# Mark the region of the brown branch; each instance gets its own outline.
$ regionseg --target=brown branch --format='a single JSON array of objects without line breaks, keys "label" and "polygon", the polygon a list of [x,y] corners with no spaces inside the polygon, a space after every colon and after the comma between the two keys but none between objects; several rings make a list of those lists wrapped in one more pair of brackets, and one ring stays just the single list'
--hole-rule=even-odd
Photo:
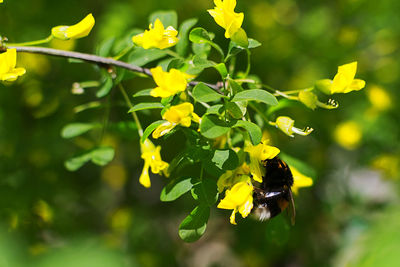
[{"label": "brown branch", "polygon": [[[134,72],[142,73],[151,77],[152,77],[152,73],[148,68],[144,68],[137,66],[121,61],[95,55],[77,52],[61,50],[49,48],[42,47],[20,46],[8,46],[9,49],[15,48],[19,52],[34,53],[46,55],[50,55],[60,57],[77,59],[85,61],[91,63],[96,64],[102,67],[107,66],[113,66],[123,68],[128,70]],[[217,91],[217,92],[221,93],[220,89],[221,87],[217,84],[209,84],[205,83],[210,87]],[[190,86],[195,86],[200,82],[194,81],[189,83]]]}]

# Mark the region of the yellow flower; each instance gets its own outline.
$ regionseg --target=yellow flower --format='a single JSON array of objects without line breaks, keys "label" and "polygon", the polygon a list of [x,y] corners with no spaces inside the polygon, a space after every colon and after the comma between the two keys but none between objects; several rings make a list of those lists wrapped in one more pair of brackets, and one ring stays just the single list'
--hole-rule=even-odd
[{"label": "yellow flower", "polygon": [[239,167],[234,170],[230,170],[226,171],[223,175],[220,176],[217,182],[217,186],[220,193],[222,193],[225,188],[229,188],[230,187],[244,179],[241,178],[248,176],[250,172],[250,169],[247,163],[243,163],[242,166]]},{"label": "yellow flower", "polygon": [[356,74],[357,66],[357,62],[353,62],[338,67],[338,71],[333,80],[326,79],[317,81],[316,86],[319,89],[323,92],[327,94],[342,93],[347,93],[353,91],[357,91],[363,89],[365,86],[365,81],[360,79],[354,79]]},{"label": "yellow flower", "polygon": [[141,145],[141,153],[142,153],[141,157],[145,161],[144,165],[143,170],[139,179],[139,182],[145,187],[150,187],[151,185],[149,174],[149,168],[151,167],[152,173],[157,174],[163,172],[167,176],[167,169],[169,164],[163,161],[162,161],[160,153],[161,147],[159,146],[156,147],[150,140],[146,139]]},{"label": "yellow flower", "polygon": [[245,176],[243,181],[237,183],[230,189],[225,192],[225,198],[221,200],[217,207],[221,209],[233,209],[232,213],[230,217],[230,224],[236,224],[235,220],[235,216],[238,211],[241,214],[243,218],[247,217],[251,211],[253,207],[253,187],[251,183],[251,180],[249,176]]},{"label": "yellow flower", "polygon": [[265,173],[265,168],[262,168],[262,161],[276,157],[280,152],[278,148],[265,144],[269,141],[265,141],[255,146],[251,145],[246,146],[244,150],[249,153],[250,160],[250,164],[249,168],[254,180],[261,183],[262,182],[262,178]]},{"label": "yellow flower", "polygon": [[3,81],[10,82],[14,81],[20,76],[24,74],[25,74],[26,70],[23,68],[16,68],[15,69],[17,56],[16,49],[7,49],[7,51],[1,54],[0,55],[0,80]]},{"label": "yellow flower", "polygon": [[276,120],[276,122],[274,123],[270,123],[270,124],[275,126],[289,136],[294,137],[294,133],[296,134],[305,136],[310,134],[313,130],[312,128],[307,127],[306,129],[302,130],[298,128],[294,127],[294,120],[289,117],[285,116],[279,116]]},{"label": "yellow flower", "polygon": [[176,69],[172,69],[168,72],[164,72],[161,66],[157,67],[150,70],[153,76],[154,80],[158,86],[150,92],[151,96],[156,97],[161,97],[163,98],[175,95],[176,94],[185,90],[187,86],[186,74]]},{"label": "yellow flower", "polygon": [[95,23],[95,19],[91,13],[88,15],[82,20],[78,23],[74,25],[70,26],[64,26],[64,25],[53,27],[51,31],[52,31],[52,35],[56,38],[63,40],[75,39],[82,38],[88,36]]},{"label": "yellow flower", "polygon": [[304,105],[313,110],[318,106],[319,107],[327,109],[333,109],[338,107],[338,103],[335,100],[331,99],[328,100],[328,103],[323,103],[319,101],[317,95],[312,92],[304,90],[299,92],[298,97],[299,101],[303,103]]},{"label": "yellow flower", "polygon": [[294,182],[292,187],[292,191],[296,194],[298,193],[298,189],[304,187],[308,187],[312,186],[313,182],[312,178],[308,177],[301,173],[295,168],[291,166],[290,165],[290,169],[292,173]]},{"label": "yellow flower", "polygon": [[362,137],[362,133],[361,128],[357,122],[353,121],[349,121],[342,123],[337,126],[334,132],[334,137],[337,143],[341,146],[349,150],[351,150],[357,148],[360,143]]},{"label": "yellow flower", "polygon": [[173,46],[180,40],[176,37],[178,33],[172,26],[169,26],[165,29],[162,23],[159,19],[156,19],[153,29],[153,24],[149,24],[149,30],[145,30],[145,32],[134,36],[132,38],[133,43],[146,49],[155,48],[163,49],[168,48]]},{"label": "yellow flower", "polygon": [[367,95],[369,100],[374,108],[379,111],[384,111],[388,109],[392,106],[392,102],[391,97],[383,88],[375,85],[376,86],[371,86],[367,92]]},{"label": "yellow flower", "polygon": [[172,129],[178,125],[185,127],[190,127],[192,121],[199,123],[200,119],[198,115],[193,112],[195,107],[190,103],[184,103],[172,107],[166,111],[163,115],[163,119],[167,121],[157,127],[152,134],[153,138],[157,139],[158,138],[166,134],[172,130]]},{"label": "yellow flower", "polygon": [[208,10],[209,13],[214,19],[217,24],[225,29],[225,37],[230,38],[240,29],[243,22],[244,17],[244,13],[235,13],[234,10],[236,6],[236,0],[224,0],[222,3],[222,0],[214,0],[215,8]]}]

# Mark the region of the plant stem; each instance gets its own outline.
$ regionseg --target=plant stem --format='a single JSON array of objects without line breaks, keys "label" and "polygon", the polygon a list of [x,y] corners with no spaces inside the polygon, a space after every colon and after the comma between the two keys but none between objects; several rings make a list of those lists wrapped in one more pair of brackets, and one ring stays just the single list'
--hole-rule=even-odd
[{"label": "plant stem", "polygon": [[39,40],[25,42],[19,43],[6,43],[7,48],[8,47],[13,46],[31,46],[35,45],[44,44],[50,42],[53,38],[53,36],[51,35],[47,37],[47,38]]},{"label": "plant stem", "polygon": [[[130,108],[133,108],[133,105],[129,98],[129,97],[126,92],[124,88],[120,82],[118,85],[118,86],[127,104]],[[139,120],[137,116],[136,112],[132,111],[131,113],[136,124],[138,129],[138,133],[141,138],[143,135],[143,130]]]}]

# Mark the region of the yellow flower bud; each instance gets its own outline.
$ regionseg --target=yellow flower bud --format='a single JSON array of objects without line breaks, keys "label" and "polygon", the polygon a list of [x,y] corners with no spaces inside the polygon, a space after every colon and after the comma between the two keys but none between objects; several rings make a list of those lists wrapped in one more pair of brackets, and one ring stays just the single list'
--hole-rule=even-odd
[{"label": "yellow flower bud", "polygon": [[214,19],[217,24],[225,29],[225,37],[230,38],[240,29],[243,22],[244,17],[244,13],[235,13],[234,10],[236,6],[236,0],[223,0],[225,1],[218,0],[214,0],[215,8],[213,9],[207,10]]},{"label": "yellow flower bud", "polygon": [[285,116],[281,116],[277,118],[275,123],[272,123],[272,125],[274,125],[282,131],[289,136],[294,137],[294,133],[296,134],[305,136],[310,134],[313,130],[312,128],[307,127],[306,129],[302,130],[298,128],[294,127],[294,120],[289,117]]},{"label": "yellow flower bud", "polygon": [[172,26],[168,26],[167,29],[164,29],[164,26],[160,20],[156,19],[153,29],[153,24],[149,24],[149,30],[145,30],[145,32],[134,36],[132,39],[133,43],[146,49],[155,48],[163,49],[168,48],[173,46],[180,40],[176,37],[178,33]]},{"label": "yellow flower bud", "polygon": [[15,68],[16,64],[17,54],[16,49],[7,49],[7,51],[3,53],[0,54],[0,80],[6,82],[10,82],[14,81],[20,76],[26,73],[26,70],[23,68]]},{"label": "yellow flower bud", "polygon": [[82,20],[78,23],[74,25],[70,26],[62,26],[64,25],[53,27],[51,31],[53,36],[56,38],[63,40],[75,39],[82,38],[88,36],[93,27],[95,23],[95,19],[91,13],[88,15]]},{"label": "yellow flower bud", "polygon": [[318,97],[313,93],[309,91],[300,91],[298,95],[298,97],[300,101],[301,102],[309,108],[313,110],[317,107]]}]

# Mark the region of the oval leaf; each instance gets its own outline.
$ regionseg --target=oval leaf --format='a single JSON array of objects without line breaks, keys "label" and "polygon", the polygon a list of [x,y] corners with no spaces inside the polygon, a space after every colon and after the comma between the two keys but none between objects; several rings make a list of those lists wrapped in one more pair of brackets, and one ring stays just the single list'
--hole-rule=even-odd
[{"label": "oval leaf", "polygon": [[247,100],[245,101],[257,101],[261,102],[274,106],[278,104],[278,102],[275,96],[274,96],[270,93],[264,90],[258,89],[253,89],[249,90],[246,90],[238,93],[234,96],[232,100],[234,102]]},{"label": "oval leaf", "polygon": [[210,102],[215,101],[220,99],[222,95],[221,95],[203,83],[198,83],[193,89],[193,93],[192,91],[193,96],[196,101],[205,102]]},{"label": "oval leaf", "polygon": [[111,147],[101,147],[96,149],[91,152],[91,161],[95,164],[100,166],[104,166],[113,160],[115,153],[114,149]]},{"label": "oval leaf", "polygon": [[72,138],[83,134],[89,131],[94,128],[98,127],[99,126],[98,124],[90,123],[72,123],[67,125],[62,129],[61,134],[61,136],[64,138]]},{"label": "oval leaf", "polygon": [[150,103],[140,103],[132,107],[128,112],[128,113],[133,112],[140,110],[149,109],[161,109],[165,107],[160,103],[156,102],[152,102]]},{"label": "oval leaf", "polygon": [[230,125],[221,120],[216,116],[212,115],[207,115],[202,118],[200,126],[200,131],[203,136],[211,139],[216,138],[225,134],[230,130]]},{"label": "oval leaf", "polygon": [[166,202],[173,201],[192,189],[193,185],[193,178],[182,178],[176,181],[172,181],[162,189],[160,197],[160,200]]},{"label": "oval leaf", "polygon": [[207,43],[211,41],[211,38],[208,32],[204,29],[200,27],[197,27],[192,30],[189,35],[189,39],[191,42],[200,44],[203,43]]},{"label": "oval leaf", "polygon": [[240,127],[245,129],[249,134],[253,145],[256,145],[260,143],[261,141],[262,136],[262,132],[259,126],[254,123],[248,121],[238,120],[233,127]]},{"label": "oval leaf", "polygon": [[205,205],[200,205],[195,208],[190,214],[190,215],[183,220],[179,227],[179,234],[180,238],[186,242],[193,242],[198,240],[205,232],[210,212],[210,208]]},{"label": "oval leaf", "polygon": [[165,122],[167,121],[163,120],[158,120],[160,121],[156,121],[149,125],[145,130],[142,137],[141,138],[141,142],[143,143],[154,130],[160,125]]}]

